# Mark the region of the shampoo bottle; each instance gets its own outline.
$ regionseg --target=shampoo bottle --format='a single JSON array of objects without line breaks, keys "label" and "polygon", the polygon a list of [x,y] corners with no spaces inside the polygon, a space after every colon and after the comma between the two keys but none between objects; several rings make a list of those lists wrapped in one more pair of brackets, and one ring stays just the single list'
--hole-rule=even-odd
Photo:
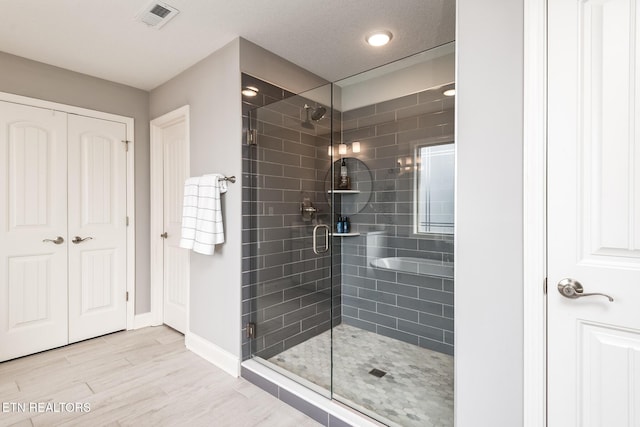
[{"label": "shampoo bottle", "polygon": [[347,167],[346,165],[345,158],[342,158],[342,161],[340,170],[340,174],[341,180],[344,180],[348,175]]},{"label": "shampoo bottle", "polygon": [[347,164],[346,163],[345,158],[342,158],[339,177],[338,188],[346,190],[350,189],[350,179],[348,176]]}]

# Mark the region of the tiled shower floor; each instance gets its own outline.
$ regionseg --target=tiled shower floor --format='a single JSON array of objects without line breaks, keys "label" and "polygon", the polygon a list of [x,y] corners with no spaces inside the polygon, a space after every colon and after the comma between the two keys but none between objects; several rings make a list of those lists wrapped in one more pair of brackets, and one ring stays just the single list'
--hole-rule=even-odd
[{"label": "tiled shower floor", "polygon": [[[453,427],[453,357],[389,338],[347,325],[342,324],[333,328],[334,358],[334,398],[365,412],[370,411],[380,415],[393,423],[403,426],[438,427]],[[271,358],[269,362],[279,366],[326,389],[330,389],[330,366],[331,331],[327,331]],[[386,375],[380,378],[369,373],[373,368],[385,371]]]}]

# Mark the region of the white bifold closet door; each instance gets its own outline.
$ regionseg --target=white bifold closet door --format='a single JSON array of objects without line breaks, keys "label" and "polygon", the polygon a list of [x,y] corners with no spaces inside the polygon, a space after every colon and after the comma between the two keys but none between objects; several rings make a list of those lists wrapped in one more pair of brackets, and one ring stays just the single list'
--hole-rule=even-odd
[{"label": "white bifold closet door", "polygon": [[74,342],[126,328],[126,148],[123,142],[126,138],[125,124],[81,116],[69,115],[68,126],[68,220],[69,238],[68,242],[69,262],[69,342]]},{"label": "white bifold closet door", "polygon": [[67,344],[68,340],[67,315],[67,114],[54,111],[0,102],[0,361],[9,359]]},{"label": "white bifold closet door", "polygon": [[124,124],[0,101],[0,235],[0,361],[18,357],[126,328],[126,148],[122,141],[127,138]]}]

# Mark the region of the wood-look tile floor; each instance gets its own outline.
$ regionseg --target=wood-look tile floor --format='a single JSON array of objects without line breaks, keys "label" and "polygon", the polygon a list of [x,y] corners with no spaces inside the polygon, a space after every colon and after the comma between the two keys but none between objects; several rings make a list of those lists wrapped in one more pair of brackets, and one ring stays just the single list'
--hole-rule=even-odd
[{"label": "wood-look tile floor", "polygon": [[[186,349],[183,335],[165,326],[116,333],[11,361],[0,363],[0,426],[224,426],[292,426],[301,427],[321,425],[243,379],[234,378]],[[81,405],[78,411],[66,412],[64,403]],[[40,411],[30,411],[32,404],[41,404]],[[25,411],[21,411],[19,404],[23,404]],[[89,406],[90,412],[81,412]]]}]

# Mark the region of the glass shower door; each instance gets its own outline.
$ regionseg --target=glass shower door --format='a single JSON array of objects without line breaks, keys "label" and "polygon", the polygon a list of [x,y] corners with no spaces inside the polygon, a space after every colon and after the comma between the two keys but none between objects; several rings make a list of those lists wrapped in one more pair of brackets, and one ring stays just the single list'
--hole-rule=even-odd
[{"label": "glass shower door", "polygon": [[247,140],[244,146],[243,172],[244,176],[243,236],[244,308],[248,346],[251,357],[327,396],[331,387],[331,334],[332,314],[341,312],[335,309],[331,283],[332,267],[331,229],[332,213],[325,184],[331,158],[328,148],[331,144],[331,86],[327,85],[306,93],[295,95],[243,74],[243,86],[252,86],[259,89],[257,96],[251,99],[244,98],[246,113]]},{"label": "glass shower door", "polygon": [[332,398],[383,422],[387,425],[453,427],[454,334],[453,223],[455,161],[454,140],[454,78],[455,50],[452,43],[334,83],[339,107],[334,113],[342,118],[341,142],[336,138],[340,166],[343,158],[349,179],[345,189],[334,188],[334,194],[342,196],[338,217],[349,216],[351,235],[342,235],[341,253],[341,323],[333,326]]}]

